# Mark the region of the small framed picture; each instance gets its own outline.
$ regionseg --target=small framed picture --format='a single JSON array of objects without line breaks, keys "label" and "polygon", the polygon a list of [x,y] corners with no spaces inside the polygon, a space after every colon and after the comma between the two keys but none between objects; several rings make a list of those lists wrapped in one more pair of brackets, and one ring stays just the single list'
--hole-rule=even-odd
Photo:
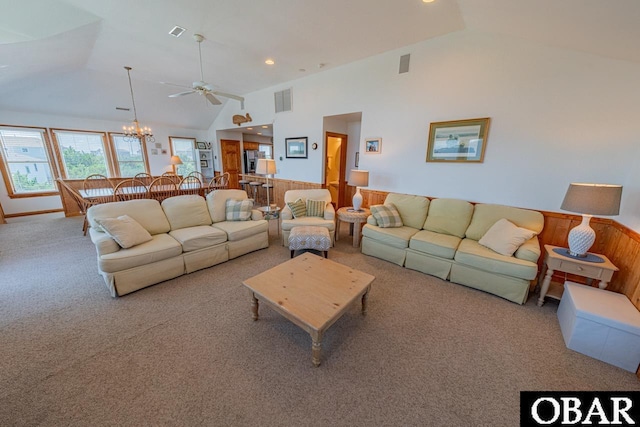
[{"label": "small framed picture", "polygon": [[204,168],[208,167],[208,161],[206,160],[202,160],[200,161],[201,167],[206,167]]},{"label": "small framed picture", "polygon": [[368,154],[380,154],[381,150],[381,142],[382,142],[381,138],[365,138],[365,152]]},{"label": "small framed picture", "polygon": [[155,143],[155,148],[157,149],[161,149],[162,147],[162,143]]},{"label": "small framed picture", "polygon": [[167,149],[162,149],[161,152],[162,155],[167,155],[168,153]]},{"label": "small framed picture", "polygon": [[359,152],[356,152],[355,155],[355,166],[356,168],[359,167]]},{"label": "small framed picture", "polygon": [[197,142],[196,143],[196,148],[199,149],[207,149],[207,145],[206,142],[199,141]]},{"label": "small framed picture", "polygon": [[151,149],[151,154],[154,155],[158,155],[158,149],[153,148],[155,149]]},{"label": "small framed picture", "polygon": [[286,152],[286,158],[307,158],[307,149],[308,137],[298,137],[296,138],[285,138]]}]

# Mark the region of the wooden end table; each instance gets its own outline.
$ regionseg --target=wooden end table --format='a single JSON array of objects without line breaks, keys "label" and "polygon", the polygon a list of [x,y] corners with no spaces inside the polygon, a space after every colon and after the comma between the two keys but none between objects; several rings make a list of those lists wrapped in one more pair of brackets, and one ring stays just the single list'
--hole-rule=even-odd
[{"label": "wooden end table", "polygon": [[546,252],[543,266],[539,280],[542,282],[537,304],[540,308],[544,303],[545,296],[560,300],[564,289],[562,284],[552,283],[551,280],[555,271],[559,271],[580,276],[587,278],[587,284],[590,285],[594,279],[599,280],[599,288],[605,290],[614,273],[619,270],[606,256],[598,254],[594,254],[603,259],[604,262],[588,262],[572,257],[556,253],[553,249],[563,249],[559,247],[551,245],[544,245],[545,251]]},{"label": "wooden end table", "polygon": [[358,247],[360,243],[361,230],[368,217],[370,214],[370,210],[366,208],[361,208],[360,211],[354,211],[352,207],[343,207],[338,209],[336,216],[336,227],[335,240],[339,240],[340,223],[345,222],[350,223],[350,232],[353,236],[353,247]]},{"label": "wooden end table", "polygon": [[305,253],[244,281],[243,284],[251,291],[252,311],[253,321],[259,320],[259,302],[263,302],[311,335],[312,341],[312,362],[317,368],[321,361],[321,345],[324,332],[350,308],[360,300],[362,304],[362,314],[366,315],[368,293],[376,277],[310,253]]}]

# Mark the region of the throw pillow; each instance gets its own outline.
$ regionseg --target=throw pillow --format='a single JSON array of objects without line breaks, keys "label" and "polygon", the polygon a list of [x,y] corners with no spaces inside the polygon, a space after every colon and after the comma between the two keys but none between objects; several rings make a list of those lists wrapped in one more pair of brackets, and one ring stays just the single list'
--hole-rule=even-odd
[{"label": "throw pillow", "polygon": [[226,204],[226,221],[246,221],[251,219],[253,205],[253,201],[250,199],[237,200],[235,199],[227,199]]},{"label": "throw pillow", "polygon": [[377,222],[379,227],[384,228],[389,228],[402,227],[403,225],[402,220],[398,211],[394,204],[385,204],[383,205],[375,205],[370,207],[370,211],[374,218]]},{"label": "throw pillow", "polygon": [[96,218],[95,220],[109,236],[115,240],[121,247],[126,249],[145,242],[152,240],[152,237],[148,231],[132,218],[127,215],[123,215],[116,218]]},{"label": "throw pillow", "polygon": [[479,241],[479,244],[488,248],[502,255],[508,256],[512,256],[519,247],[537,234],[533,231],[519,227],[504,218],[497,221],[484,235]]},{"label": "throw pillow", "polygon": [[308,199],[306,203],[306,210],[307,216],[314,217],[319,217],[324,218],[324,212],[326,204],[325,200],[312,200]]},{"label": "throw pillow", "polygon": [[292,214],[294,218],[298,218],[307,216],[306,205],[305,201],[299,198],[294,202],[287,202],[287,206],[291,209]]}]

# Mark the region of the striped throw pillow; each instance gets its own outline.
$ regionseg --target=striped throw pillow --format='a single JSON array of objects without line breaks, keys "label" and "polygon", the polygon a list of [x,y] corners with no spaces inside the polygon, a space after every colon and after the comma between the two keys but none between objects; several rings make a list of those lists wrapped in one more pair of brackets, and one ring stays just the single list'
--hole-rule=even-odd
[{"label": "striped throw pillow", "polygon": [[324,200],[312,200],[308,199],[306,203],[306,208],[307,216],[314,217],[319,217],[324,218],[324,211],[326,203]]},{"label": "striped throw pillow", "polygon": [[287,202],[288,207],[291,209],[294,218],[298,218],[307,216],[306,205],[305,201],[304,200],[299,198],[294,202]]},{"label": "striped throw pillow", "polygon": [[387,204],[383,205],[375,205],[370,207],[370,211],[374,218],[377,222],[379,227],[384,228],[389,228],[402,227],[403,225],[400,215],[395,205],[391,204]]},{"label": "striped throw pillow", "polygon": [[226,202],[226,221],[246,221],[250,219],[252,214],[253,201],[250,199],[239,200],[233,199],[228,199]]}]

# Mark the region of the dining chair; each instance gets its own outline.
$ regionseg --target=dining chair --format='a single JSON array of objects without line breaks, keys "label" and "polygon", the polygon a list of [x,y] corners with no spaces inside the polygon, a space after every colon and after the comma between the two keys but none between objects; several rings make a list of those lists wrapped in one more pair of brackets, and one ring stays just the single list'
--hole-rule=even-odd
[{"label": "dining chair", "polygon": [[84,179],[83,184],[83,191],[92,193],[91,199],[93,204],[106,203],[113,201],[113,190],[114,186],[112,181],[107,177],[101,174],[91,174]]},{"label": "dining chair", "polygon": [[183,178],[178,187],[179,193],[180,195],[186,194],[190,194],[201,195],[202,189],[202,182],[195,175],[189,175]]},{"label": "dining chair", "polygon": [[153,179],[153,176],[145,172],[143,172],[135,175],[133,178],[140,181],[147,187],[150,185]]},{"label": "dining chair", "polygon": [[171,177],[165,176],[160,176],[162,177],[155,178],[150,185],[148,190],[149,198],[155,199],[161,202],[167,198],[172,197],[178,195],[178,187]]},{"label": "dining chair", "polygon": [[92,202],[89,201],[83,198],[77,190],[72,187],[63,180],[58,178],[56,180],[59,184],[61,188],[61,193],[63,189],[69,193],[76,204],[77,204],[80,214],[84,216],[83,225],[83,235],[86,236],[89,226],[87,218],[86,213],[89,207],[92,206]]},{"label": "dining chair", "polygon": [[176,174],[172,172],[165,172],[160,176],[165,177],[171,179],[176,185],[180,183],[180,177]]},{"label": "dining chair", "polygon": [[148,188],[143,181],[133,178],[129,179],[126,179],[118,183],[114,189],[113,201],[124,201],[138,199],[144,199],[149,197]]},{"label": "dining chair", "polygon": [[198,171],[193,171],[186,176],[194,176],[198,178],[203,184],[207,182],[207,180],[204,174]]}]

